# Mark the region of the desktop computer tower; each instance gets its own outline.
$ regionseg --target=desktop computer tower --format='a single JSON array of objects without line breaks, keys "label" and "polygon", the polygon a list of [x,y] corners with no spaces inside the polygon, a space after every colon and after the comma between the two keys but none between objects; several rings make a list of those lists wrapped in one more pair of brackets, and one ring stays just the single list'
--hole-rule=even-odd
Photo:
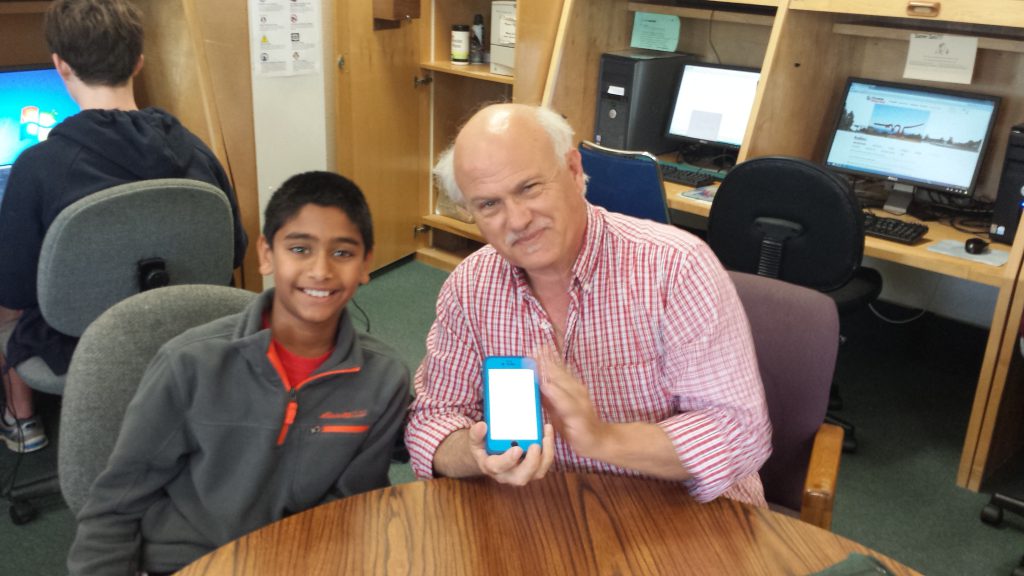
[{"label": "desktop computer tower", "polygon": [[601,55],[593,141],[601,145],[618,149],[647,151],[656,154],[670,151],[675,147],[665,136],[673,96],[680,69],[687,60],[685,55],[641,49],[622,50]]},{"label": "desktop computer tower", "polygon": [[1024,123],[1012,127],[1010,133],[994,206],[990,234],[992,240],[1006,244],[1012,244],[1018,225],[1024,200]]}]

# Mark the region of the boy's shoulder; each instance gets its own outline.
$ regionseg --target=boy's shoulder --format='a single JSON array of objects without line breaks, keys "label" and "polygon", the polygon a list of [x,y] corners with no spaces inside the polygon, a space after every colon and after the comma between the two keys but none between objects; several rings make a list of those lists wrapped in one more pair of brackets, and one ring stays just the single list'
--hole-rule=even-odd
[{"label": "boy's shoulder", "polygon": [[402,360],[400,355],[392,346],[373,336],[358,331],[357,341],[363,360],[361,374],[363,378],[374,382],[374,386],[382,390],[394,390],[409,386],[410,380],[410,370]]},{"label": "boy's shoulder", "polygon": [[403,370],[407,370],[398,351],[390,345],[372,335],[361,332],[357,332],[358,338],[357,342],[367,363],[373,362],[378,363],[383,366],[390,366],[399,367]]}]

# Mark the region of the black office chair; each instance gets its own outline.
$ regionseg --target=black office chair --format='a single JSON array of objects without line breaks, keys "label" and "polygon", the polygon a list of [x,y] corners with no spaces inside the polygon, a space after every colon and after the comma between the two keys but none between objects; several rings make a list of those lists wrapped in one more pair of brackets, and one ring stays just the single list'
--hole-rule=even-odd
[{"label": "black office chair", "polygon": [[[233,252],[233,222],[230,205],[224,193],[208,183],[184,179],[158,179],[121,184],[82,198],[61,211],[46,233],[41,250],[37,276],[37,293],[41,313],[53,329],[78,338],[98,316],[114,304],[141,291],[173,284],[211,284],[226,285],[231,281]],[[11,519],[16,525],[30,521],[37,514],[30,500],[59,492],[57,478],[53,477],[26,483],[14,483],[8,495]],[[55,375],[39,357],[32,357],[13,367],[29,387],[42,392],[63,395],[67,375]]]},{"label": "black office chair", "polygon": [[[707,241],[726,268],[775,278],[821,291],[832,298],[841,317],[868,304],[877,298],[882,288],[881,275],[875,270],[861,266],[864,247],[863,213],[849,183],[823,167],[803,159],[787,157],[761,157],[744,162],[733,168],[719,186],[709,214]],[[854,426],[830,414],[827,420],[845,428],[844,451],[853,452],[857,446]]]},{"label": "black office chair", "polygon": [[590,203],[617,212],[666,224],[670,222],[661,171],[656,158],[648,152],[618,150],[601,146],[584,140],[579,146],[584,171],[589,177],[587,188],[587,198]]}]

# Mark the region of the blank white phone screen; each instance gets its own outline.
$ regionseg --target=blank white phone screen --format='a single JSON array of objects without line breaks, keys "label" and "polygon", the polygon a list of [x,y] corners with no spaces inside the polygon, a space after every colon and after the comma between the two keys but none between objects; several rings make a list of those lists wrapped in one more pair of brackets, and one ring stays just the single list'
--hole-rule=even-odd
[{"label": "blank white phone screen", "polygon": [[536,419],[537,415],[536,406],[537,402],[533,371],[528,369],[489,369],[488,373],[489,387],[488,394],[490,418],[489,431],[492,439],[507,440],[533,440],[538,439]]}]

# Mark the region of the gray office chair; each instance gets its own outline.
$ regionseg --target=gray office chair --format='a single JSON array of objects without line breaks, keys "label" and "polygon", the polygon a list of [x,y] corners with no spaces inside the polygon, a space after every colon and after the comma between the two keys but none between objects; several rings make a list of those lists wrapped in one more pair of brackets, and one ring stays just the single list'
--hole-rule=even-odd
[{"label": "gray office chair", "polygon": [[[36,290],[41,314],[56,331],[78,338],[91,322],[112,305],[138,292],[170,284],[229,284],[233,268],[233,223],[229,201],[222,191],[208,183],[183,179],[162,179],[134,182],[113,187],[80,199],[63,210],[54,221],[45,236],[40,256]],[[56,479],[51,478],[13,487],[9,493],[11,518],[17,525],[31,520],[36,513],[29,500],[38,495],[57,491]],[[40,358],[31,358],[13,367],[30,388],[59,396],[64,391],[66,376],[54,374]]]},{"label": "gray office chair", "polygon": [[64,393],[60,427],[61,435],[58,456],[59,486],[69,507],[76,515],[84,504],[92,483],[105,466],[116,441],[125,412],[151,359],[164,343],[187,329],[242,310],[257,295],[248,291],[224,286],[202,285],[181,285],[156,289],[132,296],[114,305],[93,322],[84,333],[73,356]]},{"label": "gray office chair", "polygon": [[[882,278],[878,271],[861,266],[864,248],[863,213],[849,183],[820,165],[799,158],[781,157],[761,157],[746,161],[734,167],[720,184],[709,213],[707,242],[726,268],[779,279],[823,292],[833,300],[841,316],[865,307],[879,296],[882,288]],[[845,431],[845,450],[852,453],[857,447],[852,425],[830,414],[830,421],[842,425]],[[833,389],[834,399],[839,397]]]},{"label": "gray office chair", "polygon": [[587,188],[587,198],[590,203],[617,212],[666,224],[670,223],[664,186],[659,165],[656,158],[649,152],[616,150],[583,140],[579,146],[584,171],[589,177]]},{"label": "gray office chair", "polygon": [[772,438],[773,452],[759,472],[768,502],[775,508],[825,529],[830,529],[835,490],[842,449],[843,429],[824,422],[839,342],[839,324],[835,306],[827,296],[813,290],[766,277],[736,272],[730,272],[750,324],[773,431]]}]

